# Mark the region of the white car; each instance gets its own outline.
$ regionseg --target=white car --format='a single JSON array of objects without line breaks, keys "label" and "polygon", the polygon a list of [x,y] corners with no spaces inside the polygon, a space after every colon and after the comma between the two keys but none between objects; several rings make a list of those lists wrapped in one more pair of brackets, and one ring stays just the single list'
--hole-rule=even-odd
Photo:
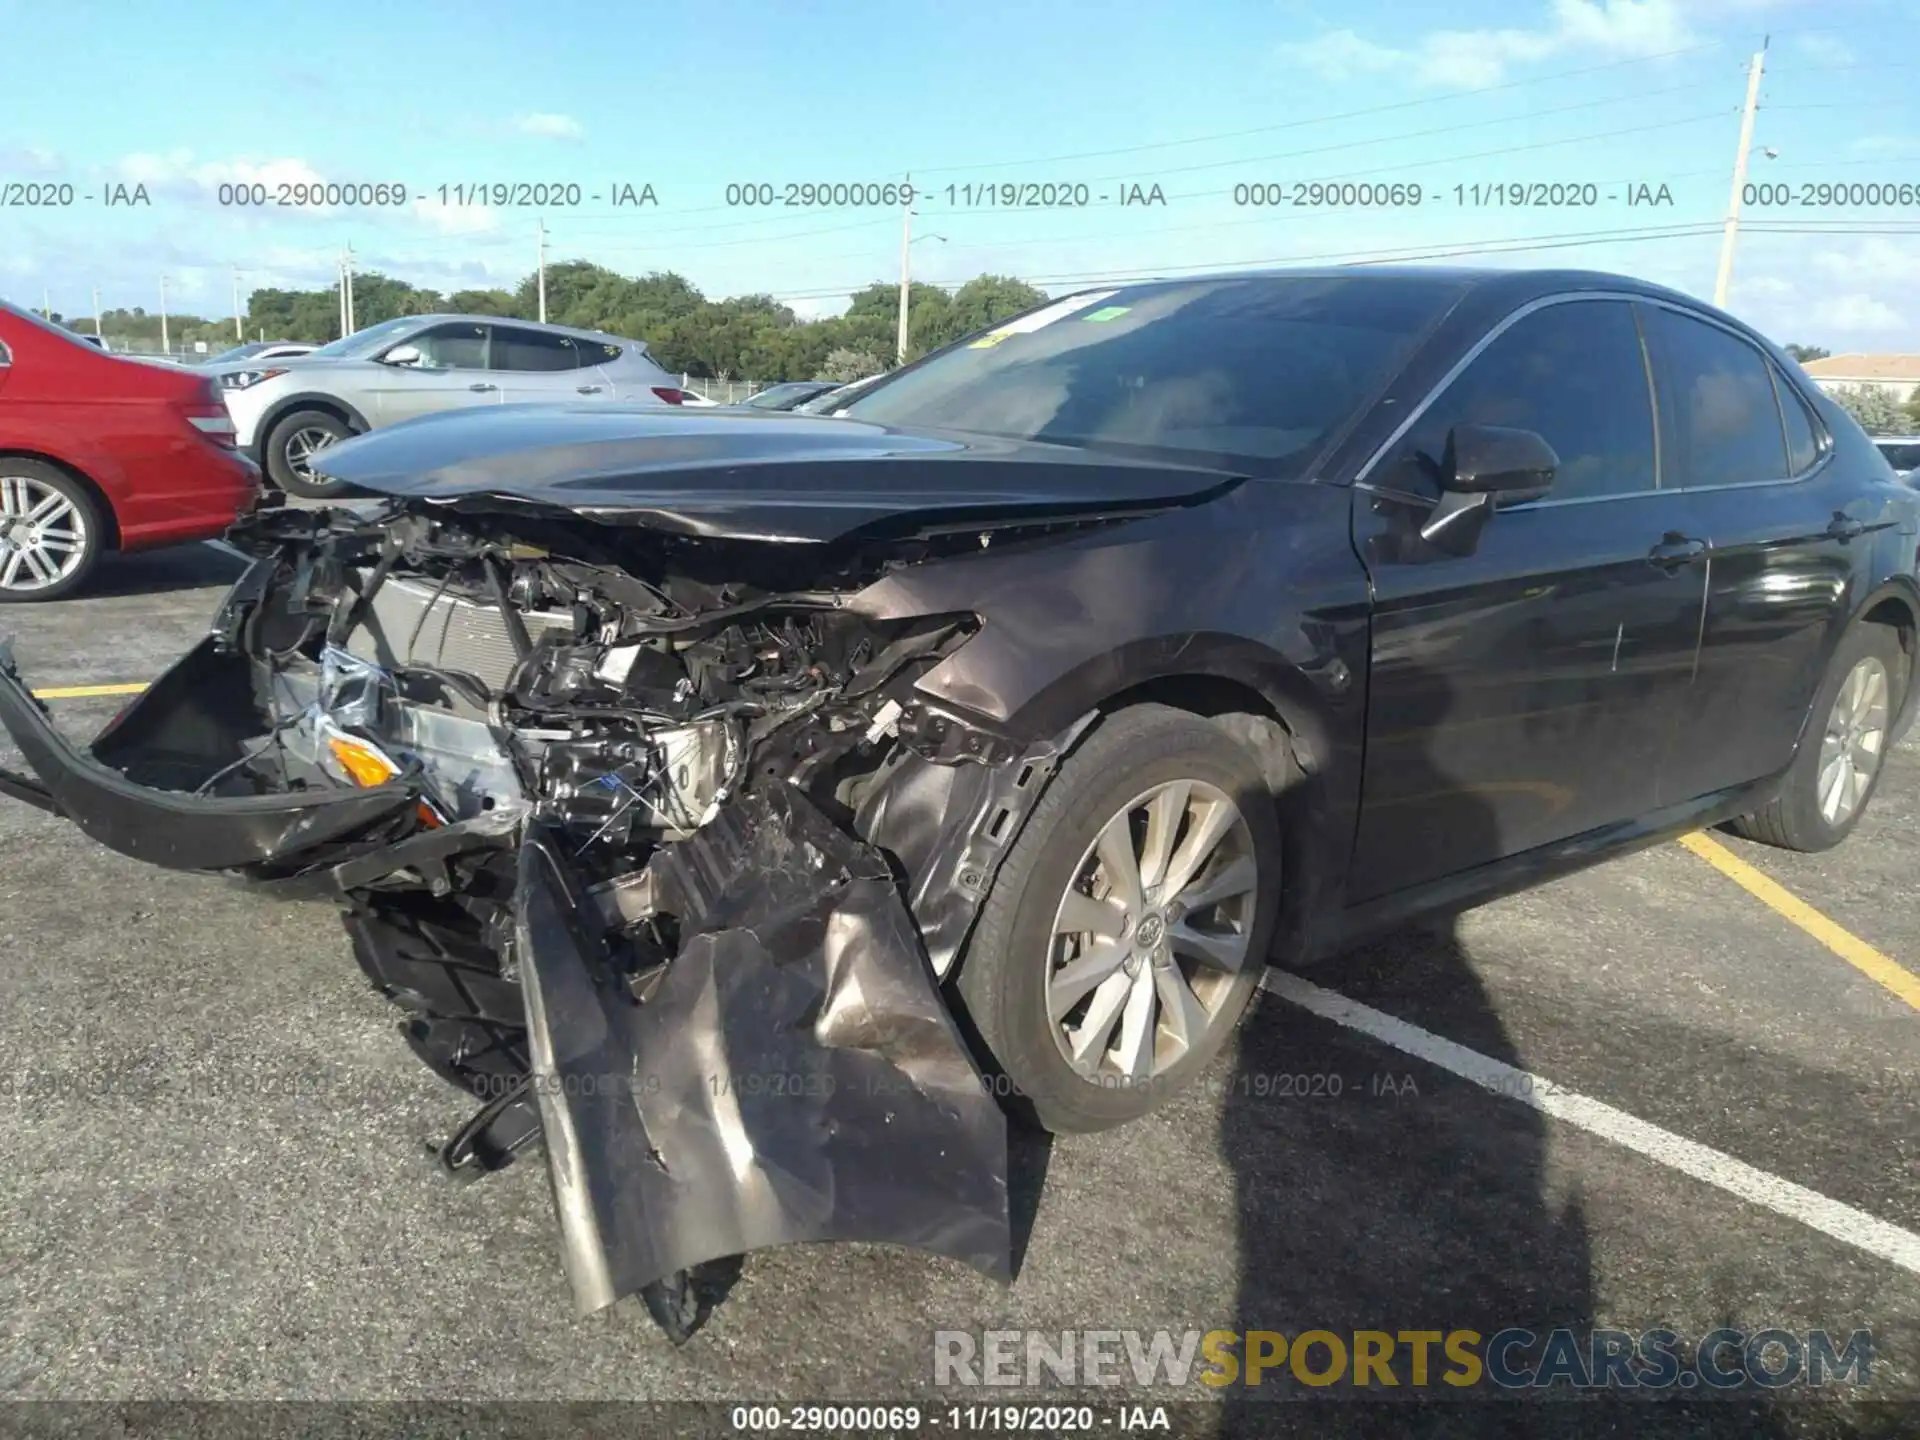
[{"label": "white car", "polygon": [[1920,470],[1920,436],[1876,436],[1873,441],[1895,471],[1904,479],[1912,481]]},{"label": "white car", "polygon": [[424,315],[385,320],[302,356],[265,362],[248,359],[219,372],[240,448],[255,459],[272,483],[293,495],[331,498],[347,488],[314,471],[316,452],[347,437],[420,416],[479,406],[541,402],[673,406],[687,403],[677,379],[652,360],[644,342],[603,333],[488,316]]}]

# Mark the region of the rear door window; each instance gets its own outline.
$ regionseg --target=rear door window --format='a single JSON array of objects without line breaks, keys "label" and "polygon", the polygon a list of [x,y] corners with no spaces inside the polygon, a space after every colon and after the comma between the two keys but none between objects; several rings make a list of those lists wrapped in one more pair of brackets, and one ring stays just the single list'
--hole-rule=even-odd
[{"label": "rear door window", "polygon": [[1716,325],[1659,306],[1647,305],[1642,309],[1655,362],[1662,426],[1663,484],[1677,488],[1719,487],[1785,479],[1791,475],[1784,422],[1766,358],[1753,345]]},{"label": "rear door window", "polygon": [[491,369],[520,372],[550,372],[571,370],[581,367],[582,358],[571,338],[546,332],[496,325],[494,329]]}]

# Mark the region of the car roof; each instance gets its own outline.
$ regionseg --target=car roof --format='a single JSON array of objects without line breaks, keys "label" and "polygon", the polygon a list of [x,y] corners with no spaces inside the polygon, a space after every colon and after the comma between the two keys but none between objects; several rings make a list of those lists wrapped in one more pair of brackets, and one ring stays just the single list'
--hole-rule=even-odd
[{"label": "car roof", "polygon": [[506,324],[569,337],[590,339],[632,347],[647,348],[647,342],[602,331],[493,315],[450,313],[433,313],[408,318],[424,323],[458,322],[484,324]]},{"label": "car roof", "polygon": [[[1435,281],[1483,292],[1511,292],[1511,298],[1522,301],[1535,295],[1587,289],[1607,289],[1672,300],[1698,307],[1711,308],[1701,299],[1657,284],[1617,273],[1565,268],[1519,269],[1486,267],[1384,264],[1306,267],[1265,267],[1244,270],[1143,278],[1124,282],[1109,282],[1116,289],[1148,284],[1177,284],[1270,279],[1354,279],[1364,277]],[[1089,283],[1063,292],[1062,296],[1102,287]]]}]

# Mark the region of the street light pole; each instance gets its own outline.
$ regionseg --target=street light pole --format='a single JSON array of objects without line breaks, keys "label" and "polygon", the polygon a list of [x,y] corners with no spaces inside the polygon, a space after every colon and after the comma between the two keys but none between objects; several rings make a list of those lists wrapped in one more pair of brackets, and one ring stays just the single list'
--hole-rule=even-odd
[{"label": "street light pole", "polygon": [[544,324],[547,320],[546,284],[545,271],[545,237],[544,220],[537,222],[537,266],[538,320]]},{"label": "street light pole", "polygon": [[233,311],[236,339],[243,342],[244,338],[239,292],[240,271],[236,268],[232,271],[233,285]]},{"label": "street light pole", "polygon": [[163,274],[160,278],[160,312],[162,353],[170,356],[166,292],[167,276]]},{"label": "street light pole", "polygon": [[903,210],[903,229],[901,245],[897,332],[896,364],[904,365],[907,357],[908,343],[912,199],[912,192],[909,173],[905,190],[906,199]]},{"label": "street light pole", "polygon": [[1714,305],[1724,307],[1729,289],[1735,245],[1760,87],[1768,39],[1764,39],[1761,51],[1754,54],[1751,61],[1728,212],[1725,222],[1714,292]]}]

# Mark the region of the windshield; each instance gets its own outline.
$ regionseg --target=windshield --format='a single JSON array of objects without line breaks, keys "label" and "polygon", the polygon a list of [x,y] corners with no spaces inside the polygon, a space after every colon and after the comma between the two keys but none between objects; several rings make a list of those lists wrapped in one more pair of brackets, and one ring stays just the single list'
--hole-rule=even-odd
[{"label": "windshield", "polygon": [[846,418],[911,428],[949,429],[1069,445],[1125,448],[1285,477],[1302,473],[1328,440],[1364,407],[1461,291],[1459,284],[1423,276],[1362,274],[1347,276],[1262,276],[1112,287],[1081,292],[1009,321],[895,374],[835,412]]},{"label": "windshield", "polygon": [[820,386],[806,382],[789,382],[774,385],[748,398],[744,403],[754,408],[783,408],[800,398],[818,392]]},{"label": "windshield", "polygon": [[408,316],[393,319],[362,329],[310,352],[314,356],[324,358],[360,358],[379,350],[410,329],[422,325],[424,317]]}]

